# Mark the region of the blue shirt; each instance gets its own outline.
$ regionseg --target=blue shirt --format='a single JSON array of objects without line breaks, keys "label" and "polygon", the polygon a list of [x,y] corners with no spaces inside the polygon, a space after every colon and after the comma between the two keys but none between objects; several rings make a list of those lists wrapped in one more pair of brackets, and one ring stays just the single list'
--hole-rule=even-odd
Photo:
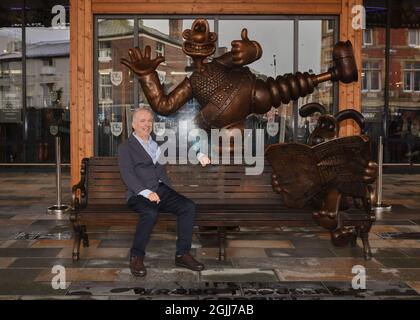
[{"label": "blue shirt", "polygon": [[[156,164],[161,152],[160,148],[157,143],[153,140],[151,136],[149,136],[149,140],[146,142],[142,139],[139,137],[133,132],[133,136],[138,140],[141,145],[149,155],[151,158],[154,164]],[[148,198],[152,191],[148,189],[146,189],[139,192],[138,195],[142,195],[143,197]]]}]

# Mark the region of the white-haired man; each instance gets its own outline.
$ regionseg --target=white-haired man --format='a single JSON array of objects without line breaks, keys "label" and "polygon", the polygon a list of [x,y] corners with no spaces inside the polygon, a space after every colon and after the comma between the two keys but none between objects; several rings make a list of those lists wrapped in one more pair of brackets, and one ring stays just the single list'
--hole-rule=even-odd
[{"label": "white-haired man", "polygon": [[[194,202],[172,189],[165,165],[160,164],[158,160],[161,153],[160,148],[151,136],[154,115],[150,108],[140,107],[133,112],[132,126],[134,131],[126,142],[120,145],[118,151],[118,159],[121,176],[127,188],[128,206],[139,214],[139,221],[137,225],[134,241],[130,253],[130,270],[134,276],[145,276],[147,272],[144,262],[145,250],[158,216],[159,212],[171,212],[177,216],[177,235],[175,265],[198,271],[204,270],[204,265],[196,260],[190,255],[194,219],[196,211]],[[206,155],[201,154],[197,157],[203,167],[211,161]]]}]

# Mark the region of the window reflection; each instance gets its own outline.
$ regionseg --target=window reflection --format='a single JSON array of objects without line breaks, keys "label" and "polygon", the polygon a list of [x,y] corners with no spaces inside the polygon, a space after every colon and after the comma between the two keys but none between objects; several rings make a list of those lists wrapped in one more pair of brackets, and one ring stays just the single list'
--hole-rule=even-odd
[{"label": "window reflection", "polygon": [[127,68],[123,68],[120,63],[120,59],[126,56],[129,49],[134,46],[134,19],[98,19],[98,28],[97,61],[98,67],[96,81],[97,79],[97,141],[98,155],[103,156],[112,156],[117,154],[117,148],[119,144],[126,140],[129,131],[131,133],[131,122],[126,120],[130,117],[131,111],[134,105],[133,76]]},{"label": "window reflection", "polygon": [[420,64],[419,29],[393,28],[391,32],[390,72],[388,129],[387,152],[385,156],[385,161],[393,163],[420,163],[420,136],[419,132],[420,118]]},{"label": "window reflection", "polygon": [[[298,69],[302,72],[306,71],[310,73],[317,74],[327,72],[333,63],[332,58],[332,52],[335,41],[335,33],[331,31],[334,30],[335,20],[304,20],[299,22],[299,40]],[[310,102],[317,102],[324,106],[329,113],[335,113],[334,100],[334,84],[328,81],[320,84],[311,95],[298,99],[298,108]],[[316,113],[305,118],[299,116],[297,140],[305,144],[310,134],[314,129],[320,114]]]},{"label": "window reflection", "polygon": [[[60,123],[62,140],[62,162],[69,162],[70,149],[69,138],[69,126],[70,122],[69,103],[69,0],[45,1],[25,1],[24,8],[23,1],[1,1],[0,8],[0,162],[54,162],[54,147],[53,138],[49,132],[50,124]],[[26,25],[23,26],[23,12],[25,8]],[[21,42],[23,32],[26,37],[25,43]]]},{"label": "window reflection", "polygon": [[[131,108],[149,104],[136,76],[131,75],[128,68],[122,68],[119,62],[121,57],[128,58],[128,49],[136,44],[143,51],[148,44],[151,48],[152,59],[160,55],[165,56],[165,61],[158,66],[157,72],[165,94],[169,93],[187,77],[192,75],[191,59],[182,52],[182,31],[192,26],[194,19],[155,19],[149,18],[136,20],[137,19],[99,19],[97,37],[98,76],[97,81],[97,119],[98,123],[97,134],[97,154],[102,155],[115,155],[118,144],[125,140],[131,132]],[[316,20],[316,29],[312,23],[305,32],[305,21],[301,21],[304,34],[298,33],[302,38],[300,43],[310,48],[310,41],[315,41],[317,48],[295,57],[294,38],[294,20],[232,20],[219,17],[217,29],[218,33],[217,48],[215,56],[219,56],[231,49],[231,42],[241,38],[241,29],[247,27],[249,38],[257,40],[263,48],[263,57],[248,66],[255,75],[265,81],[267,78],[294,72],[294,62],[299,60],[299,71],[308,71],[320,73],[327,70],[331,63],[333,40],[336,35],[336,27],[335,20]],[[264,129],[266,144],[294,141],[294,102],[276,109],[272,108],[267,114],[251,114],[246,120],[246,128],[255,129]],[[163,122],[177,133],[179,122],[185,120],[190,123],[200,109],[198,102],[193,98],[175,113],[168,116],[156,115],[155,121]],[[304,102],[321,101],[328,109],[333,107],[333,85],[324,84]],[[117,70],[122,72],[122,85],[114,85],[111,74]],[[215,20],[208,19],[211,32],[215,30]],[[138,37],[134,40],[134,23],[138,23]],[[274,39],[272,29],[282,36]],[[301,128],[306,128],[304,120]],[[305,130],[298,133],[304,136]]]}]

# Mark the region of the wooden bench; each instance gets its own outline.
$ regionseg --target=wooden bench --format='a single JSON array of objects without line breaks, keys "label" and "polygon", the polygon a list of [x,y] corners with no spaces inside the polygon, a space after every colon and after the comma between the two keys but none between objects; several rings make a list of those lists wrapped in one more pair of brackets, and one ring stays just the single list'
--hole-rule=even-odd
[{"label": "wooden bench", "polygon": [[[195,225],[199,227],[213,227],[217,233],[219,245],[219,260],[224,260],[226,256],[226,234],[234,227],[289,226],[303,226],[314,225],[311,208],[299,209],[289,209],[284,207],[280,196],[272,191],[271,182],[271,167],[266,163],[263,174],[259,175],[245,175],[245,165],[211,165],[204,168],[199,165],[168,165],[167,170],[174,189],[194,201],[197,206]],[[80,246],[82,241],[85,247],[89,246],[88,234],[90,226],[135,226],[138,220],[138,214],[130,210],[126,204],[125,187],[120,177],[117,158],[113,157],[93,157],[83,159],[81,167],[81,181],[72,188],[72,210],[70,217],[74,233],[73,260],[78,260],[80,256]],[[345,220],[353,226],[373,218],[361,211],[346,216]],[[169,213],[161,213],[157,224],[176,224],[176,216]]]}]

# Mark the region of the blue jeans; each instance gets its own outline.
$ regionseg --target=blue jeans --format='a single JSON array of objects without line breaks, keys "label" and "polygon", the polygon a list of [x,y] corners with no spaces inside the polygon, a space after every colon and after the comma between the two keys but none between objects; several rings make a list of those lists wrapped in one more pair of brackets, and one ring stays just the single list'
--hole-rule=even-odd
[{"label": "blue jeans", "polygon": [[155,224],[158,218],[159,212],[166,212],[175,214],[177,217],[177,232],[176,255],[182,255],[189,252],[191,248],[193,227],[196,210],[195,209],[195,203],[161,182],[156,192],[159,196],[161,201],[159,203],[153,202],[140,195],[130,197],[128,201],[128,206],[139,214],[139,220],[137,224],[133,245],[130,252],[131,256],[144,256],[147,243],[148,243]]}]

